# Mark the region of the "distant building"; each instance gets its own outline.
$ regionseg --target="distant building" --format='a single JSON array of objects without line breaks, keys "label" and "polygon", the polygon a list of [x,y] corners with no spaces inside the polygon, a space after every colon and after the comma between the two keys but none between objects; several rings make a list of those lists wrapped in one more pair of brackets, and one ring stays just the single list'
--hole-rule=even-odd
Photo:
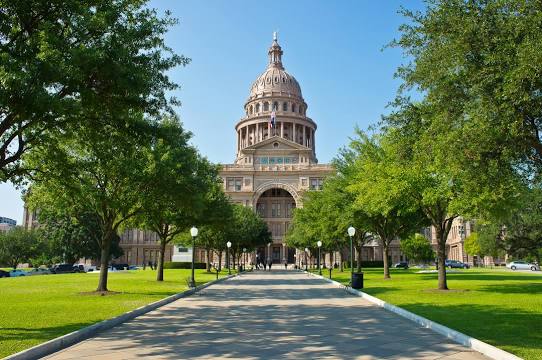
[{"label": "distant building", "polygon": [[16,220],[14,220],[10,218],[4,217],[0,217],[0,232],[6,232],[10,230],[16,226]]}]

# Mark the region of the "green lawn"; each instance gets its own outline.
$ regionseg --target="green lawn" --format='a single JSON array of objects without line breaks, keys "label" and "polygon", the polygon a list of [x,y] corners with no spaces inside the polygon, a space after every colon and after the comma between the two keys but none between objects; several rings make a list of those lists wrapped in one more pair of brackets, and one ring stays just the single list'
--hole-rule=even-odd
[{"label": "green lawn", "polygon": [[[109,290],[119,292],[119,294],[103,296],[83,293],[95,290],[98,282],[98,274],[78,274],[46,275],[0,279],[0,358],[100,321],[107,319],[187,289],[187,279],[190,275],[190,270],[165,270],[165,282],[155,282],[156,272],[148,269],[121,273],[109,273]],[[208,274],[203,270],[196,270],[196,280],[198,285],[215,279],[217,274]],[[228,274],[223,272],[221,276]]]},{"label": "green lawn", "polygon": [[[451,290],[447,292],[437,291],[437,274],[418,274],[416,269],[405,270],[391,269],[391,280],[383,280],[383,269],[364,269],[365,287],[363,291],[390,303],[437,322],[527,359],[542,359],[542,273],[507,272],[502,270],[489,270],[481,269],[459,270],[459,273],[448,274],[448,286]],[[350,273],[333,270],[332,278],[345,284],[349,282]],[[323,275],[328,277],[329,273],[328,269],[323,269]]]}]

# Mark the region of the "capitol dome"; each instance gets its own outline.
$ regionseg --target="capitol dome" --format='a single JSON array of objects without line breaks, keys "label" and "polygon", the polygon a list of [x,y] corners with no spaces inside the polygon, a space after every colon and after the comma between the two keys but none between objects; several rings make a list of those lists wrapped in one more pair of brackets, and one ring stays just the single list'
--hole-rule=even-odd
[{"label": "capitol dome", "polygon": [[[257,77],[250,89],[250,95],[244,106],[245,114],[236,125],[237,139],[237,156],[236,163],[251,164],[254,154],[247,156],[248,152],[253,151],[259,146],[267,146],[267,142],[272,142],[276,149],[285,149],[280,146],[292,147],[305,153],[299,159],[300,163],[317,162],[315,151],[315,132],[317,127],[315,122],[307,116],[307,105],[302,96],[300,85],[294,77],[285,71],[282,61],[283,52],[274,33],[273,41],[268,51],[269,62],[264,72]],[[279,145],[279,141],[284,145]]]},{"label": "capitol dome", "polygon": [[267,68],[256,80],[251,87],[249,100],[260,97],[274,95],[289,97],[295,97],[302,101],[302,95],[300,85],[294,77],[284,70],[281,57],[283,53],[275,35],[271,46],[268,52],[269,58],[269,63]]}]

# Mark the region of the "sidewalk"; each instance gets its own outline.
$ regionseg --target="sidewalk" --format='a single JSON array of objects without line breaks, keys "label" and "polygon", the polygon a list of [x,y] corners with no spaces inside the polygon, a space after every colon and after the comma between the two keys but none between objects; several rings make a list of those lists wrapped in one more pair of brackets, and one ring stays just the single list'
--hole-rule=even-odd
[{"label": "sidewalk", "polygon": [[191,297],[179,300],[74,346],[52,355],[48,359],[138,359],[151,357],[157,359],[208,359],[227,358],[266,359],[275,358],[298,359],[429,359],[455,360],[486,359],[483,355],[450,341],[444,337],[417,325],[323,281],[295,271],[273,271],[269,272],[257,271],[214,285]]}]

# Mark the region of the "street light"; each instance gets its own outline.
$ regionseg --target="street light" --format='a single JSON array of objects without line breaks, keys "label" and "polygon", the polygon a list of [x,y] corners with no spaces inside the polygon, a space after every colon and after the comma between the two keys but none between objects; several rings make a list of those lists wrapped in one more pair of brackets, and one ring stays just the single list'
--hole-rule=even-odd
[{"label": "street light", "polygon": [[231,275],[231,271],[230,256],[230,249],[232,245],[232,244],[229,240],[226,245],[227,245],[227,257],[228,267],[228,271],[229,275]]},{"label": "street light", "polygon": [[191,279],[188,287],[195,288],[196,286],[194,274],[195,253],[195,240],[198,234],[198,230],[195,226],[190,229],[190,233],[192,237],[192,254],[191,275]]},{"label": "street light", "polygon": [[307,257],[309,249],[307,248],[305,248],[305,271],[309,272],[308,271],[308,262]]},{"label": "street light", "polygon": [[268,250],[267,257],[267,264],[269,265],[271,257],[270,252],[270,250],[271,242],[268,242],[267,246]]},{"label": "street light", "polygon": [[354,254],[353,245],[353,241],[352,239],[355,234],[356,230],[354,227],[350,226],[347,230],[348,234],[350,238],[350,255],[351,279],[351,283],[352,285],[354,269],[353,268],[353,260]]},{"label": "street light", "polygon": [[243,249],[243,271],[246,267],[246,250],[248,249],[244,248]]},{"label": "street light", "polygon": [[322,275],[321,266],[321,250],[322,242],[320,241],[317,242],[318,250],[318,261],[319,275]]}]

